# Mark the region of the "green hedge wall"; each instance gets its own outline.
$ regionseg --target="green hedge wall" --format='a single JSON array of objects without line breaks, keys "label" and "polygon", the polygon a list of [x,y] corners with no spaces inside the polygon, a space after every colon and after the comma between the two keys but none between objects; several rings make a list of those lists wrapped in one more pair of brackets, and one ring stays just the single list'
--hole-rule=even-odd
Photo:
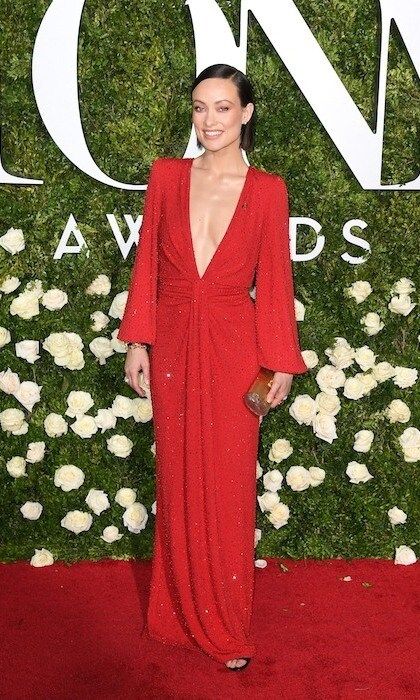
[{"label": "green hedge wall", "polygon": [[[20,288],[0,296],[0,337],[12,336],[0,349],[0,366],[42,386],[41,399],[29,413],[14,396],[0,391],[0,410],[22,409],[28,422],[28,433],[16,436],[1,429],[0,480],[0,560],[30,559],[36,549],[46,548],[58,559],[149,557],[152,551],[154,486],[153,422],[118,418],[116,427],[83,440],[70,429],[63,437],[49,438],[43,422],[51,412],[65,416],[69,391],[89,391],[95,401],[89,415],[110,407],[116,395],[136,397],[123,380],[124,352],[116,351],[101,366],[88,346],[98,335],[111,339],[120,322],[113,317],[104,331],[94,332],[89,314],[99,310],[107,314],[115,295],[126,290],[135,250],[124,262],[105,216],[114,213],[125,233],[124,213],[141,214],[144,194],[105,186],[80,173],[51,140],[37,111],[31,83],[31,56],[36,33],[49,1],[4,0],[0,9],[0,105],[3,167],[12,174],[45,180],[43,186],[0,186],[0,237],[12,227],[23,230],[25,249],[13,256],[0,246],[0,285],[9,276],[19,277]],[[388,309],[393,284],[402,277],[410,278],[417,288],[419,193],[363,191],[252,15],[250,15],[247,71],[256,88],[258,117],[257,143],[248,160],[257,167],[281,174],[288,182],[292,216],[310,216],[320,222],[327,244],[318,259],[294,265],[296,297],[305,307],[304,321],[298,322],[302,349],[315,351],[320,361],[307,375],[295,378],[287,403],[270,412],[262,424],[259,460],[263,473],[276,467],[285,476],[290,465],[315,466],[326,471],[321,485],[296,492],[284,482],[278,496],[291,509],[287,525],[276,529],[257,505],[257,527],[263,531],[255,556],[274,555],[297,557],[394,557],[396,546],[418,547],[418,462],[405,461],[398,439],[407,427],[418,425],[419,402],[418,381],[403,390],[389,378],[359,400],[346,399],[339,388],[341,409],[337,416],[337,438],[331,444],[315,436],[311,426],[298,424],[287,410],[299,394],[318,395],[317,371],[330,361],[325,353],[337,336],[346,338],[355,349],[368,344],[378,359],[394,366],[415,367],[418,360],[417,306],[405,317]],[[188,6],[181,2],[87,0],[83,14],[79,46],[79,84],[83,124],[89,148],[100,169],[122,182],[146,183],[150,164],[156,156],[183,156],[191,128],[189,87],[194,77],[194,39]],[[379,42],[379,9],[374,0],[296,1],[297,6],[369,125],[374,129]],[[419,137],[420,111],[419,82],[395,25],[391,28],[383,173],[383,183],[405,182],[418,175],[420,162]],[[68,303],[59,311],[49,311],[41,305],[39,314],[26,321],[8,310],[12,302],[32,280],[41,280],[44,291],[56,287],[68,293]],[[84,366],[80,371],[59,367],[41,344],[52,332],[77,332],[83,341]],[[73,508],[91,512],[84,500],[91,488],[104,489],[112,506],[94,519],[90,530],[76,535],[61,526],[62,517]],[[149,517],[145,528],[138,535],[128,531],[122,521],[124,509],[113,500],[120,487],[134,488]],[[342,227],[347,220],[360,217],[369,225],[360,235],[371,243],[371,251],[363,265],[348,265],[340,256],[345,251],[358,256],[362,251],[343,240]],[[56,259],[52,256],[71,212],[75,216],[90,252]],[[27,476],[13,478],[5,465],[16,456],[25,457],[29,442],[46,441],[44,460],[27,466]],[[63,464],[75,464],[86,474],[83,486],[67,493],[54,485],[54,471]],[[130,457],[120,459],[109,452],[105,441],[114,434],[124,434],[135,443]],[[402,399],[412,412],[408,423],[390,423],[384,410],[393,399]],[[15,343],[27,339],[40,340],[40,358],[32,364],[16,356]],[[278,465],[268,458],[272,443],[281,437],[290,440],[294,453]],[[374,290],[361,305],[346,296],[345,289],[357,280],[368,280]],[[351,484],[345,470],[351,460],[365,463],[373,477],[365,483]],[[369,311],[378,312],[385,326],[376,336],[367,336],[359,320]],[[239,41],[239,0],[218,2]],[[90,296],[84,291],[100,273],[109,276],[112,291],[106,296]],[[364,428],[375,434],[371,449],[365,455],[353,449],[354,434]],[[39,501],[44,508],[38,520],[25,519],[19,509],[27,501]],[[105,526],[117,525],[124,537],[110,545],[100,537]],[[395,505],[407,513],[407,522],[392,527],[386,512]],[[312,250],[315,237],[305,229],[298,239],[298,252]],[[344,370],[347,377],[362,371],[356,363]],[[260,476],[258,493],[265,491]],[[410,298],[417,304],[417,291]]]}]

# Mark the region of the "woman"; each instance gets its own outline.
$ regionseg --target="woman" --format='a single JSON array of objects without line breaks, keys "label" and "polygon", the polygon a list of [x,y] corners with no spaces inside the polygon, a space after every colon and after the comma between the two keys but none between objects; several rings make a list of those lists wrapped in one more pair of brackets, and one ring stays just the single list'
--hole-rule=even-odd
[{"label": "woman", "polygon": [[[268,399],[274,409],[289,393],[293,375],[308,371],[300,352],[294,308],[294,291],[289,250],[287,189],[282,177],[247,166],[239,149],[250,150],[253,145],[255,110],[252,87],[244,73],[222,63],[206,68],[192,83],[193,123],[204,153],[196,158],[159,158],[153,162],[147,190],[141,234],[118,338],[129,343],[125,367],[126,381],[141,395],[145,395],[137,380],[140,370],[149,386],[153,410],[156,451],[156,515],[153,567],[147,619],[148,635],[163,642],[201,650],[233,670],[244,668],[256,650],[249,636],[254,587],[254,552],[257,455],[260,419],[244,405],[243,397],[261,366],[276,371]],[[249,295],[256,274],[256,302]]]}]

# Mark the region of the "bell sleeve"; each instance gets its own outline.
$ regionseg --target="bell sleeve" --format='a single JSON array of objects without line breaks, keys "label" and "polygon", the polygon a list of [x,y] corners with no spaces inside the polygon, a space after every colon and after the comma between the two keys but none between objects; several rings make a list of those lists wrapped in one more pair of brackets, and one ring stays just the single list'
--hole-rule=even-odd
[{"label": "bell sleeve", "polygon": [[155,340],[156,328],[157,277],[158,269],[158,232],[161,209],[160,205],[159,158],[152,163],[144,204],[143,218],[139,231],[139,238],[129,284],[127,299],[117,336],[118,339],[124,342],[141,342],[153,344]]},{"label": "bell sleeve", "polygon": [[273,174],[269,197],[264,215],[256,272],[256,287],[255,310],[258,359],[260,366],[276,371],[294,374],[301,374],[307,372],[308,368],[303,359],[300,348],[294,304],[294,287],[289,238],[289,205],[287,188],[283,178]]}]

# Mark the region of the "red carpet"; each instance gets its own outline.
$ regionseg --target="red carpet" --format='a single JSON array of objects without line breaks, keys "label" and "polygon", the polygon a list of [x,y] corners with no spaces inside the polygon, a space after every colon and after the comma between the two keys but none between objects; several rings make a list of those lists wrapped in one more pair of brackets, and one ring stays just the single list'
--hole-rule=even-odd
[{"label": "red carpet", "polygon": [[[172,698],[202,700],[209,698],[313,700],[340,699],[396,700],[420,697],[419,612],[419,564],[404,567],[385,560],[305,560],[267,559],[268,567],[256,570],[256,586],[252,630],[259,651],[245,671],[233,672],[203,654],[161,645],[142,634],[150,577],[150,562],[117,561],[81,562],[70,566],[63,564],[37,569],[26,563],[0,564],[1,618],[1,653],[0,697],[9,700],[32,700]],[[351,582],[342,581],[343,576],[352,576]]]}]

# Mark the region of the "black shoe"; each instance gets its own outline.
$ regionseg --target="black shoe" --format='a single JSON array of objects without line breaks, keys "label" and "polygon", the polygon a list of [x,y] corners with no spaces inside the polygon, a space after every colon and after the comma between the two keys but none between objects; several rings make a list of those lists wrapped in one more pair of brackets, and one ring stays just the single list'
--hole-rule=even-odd
[{"label": "black shoe", "polygon": [[239,657],[246,659],[246,663],[241,666],[237,666],[233,667],[227,666],[228,670],[235,671],[237,671],[245,669],[247,667],[251,660],[251,657]]}]

